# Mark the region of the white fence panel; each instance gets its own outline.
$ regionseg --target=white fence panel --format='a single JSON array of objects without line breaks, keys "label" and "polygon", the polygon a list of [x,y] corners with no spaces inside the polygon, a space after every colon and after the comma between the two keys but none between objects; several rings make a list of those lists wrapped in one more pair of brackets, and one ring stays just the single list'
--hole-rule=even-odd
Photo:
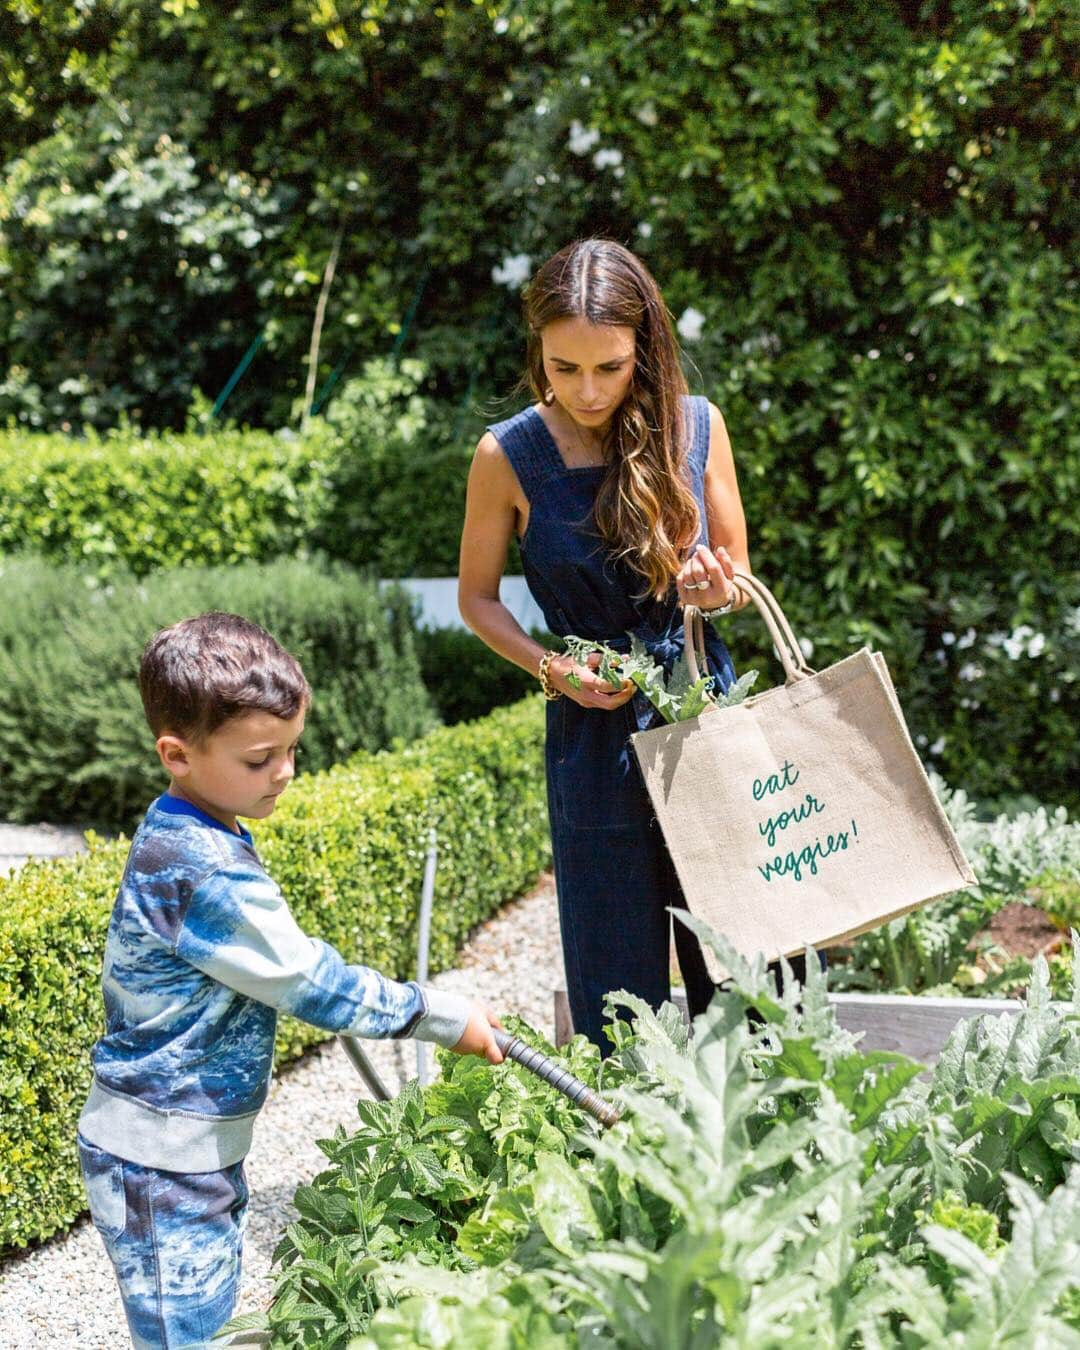
[{"label": "white fence panel", "polygon": [[[404,578],[398,581],[382,580],[379,585],[399,585],[406,589],[419,601],[422,608],[420,623],[425,628],[465,627],[458,610],[457,595],[458,578],[454,577],[441,578]],[[500,598],[524,630],[546,629],[546,623],[522,576],[505,576],[500,583]]]}]

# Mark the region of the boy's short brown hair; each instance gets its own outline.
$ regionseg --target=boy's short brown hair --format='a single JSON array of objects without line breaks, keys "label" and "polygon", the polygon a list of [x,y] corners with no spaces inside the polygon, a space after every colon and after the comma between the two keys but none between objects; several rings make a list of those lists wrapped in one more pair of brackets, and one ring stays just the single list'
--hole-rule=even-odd
[{"label": "boy's short brown hair", "polygon": [[253,711],[265,711],[287,720],[311,704],[311,691],[298,661],[261,627],[238,615],[212,610],[161,629],[147,643],[140,662],[139,683],[145,715],[155,738],[168,731],[198,744],[203,742],[227,721]]}]

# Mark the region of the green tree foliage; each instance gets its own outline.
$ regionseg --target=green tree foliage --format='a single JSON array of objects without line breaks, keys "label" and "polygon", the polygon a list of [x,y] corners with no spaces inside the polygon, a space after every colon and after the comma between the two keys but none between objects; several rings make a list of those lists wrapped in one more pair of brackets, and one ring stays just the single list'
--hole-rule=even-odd
[{"label": "green tree foliage", "polygon": [[[469,439],[520,373],[521,339],[509,260],[527,268],[576,235],[607,232],[633,245],[653,268],[684,331],[693,384],[724,410],[736,454],[756,570],[772,584],[821,666],[864,641],[884,650],[925,757],[982,796],[1025,790],[1076,803],[1070,773],[1080,635],[1076,499],[1080,497],[1075,250],[1080,11],[1072,0],[945,0],[940,4],[698,0],[491,0],[490,4],[292,0],[287,8],[114,0],[43,38],[42,70],[73,69],[70,109],[43,78],[8,93],[20,118],[0,184],[0,328],[9,338],[0,410],[25,424],[110,423],[123,407],[175,427],[194,388],[216,392],[256,332],[267,342],[228,404],[241,417],[279,424],[293,415],[323,267],[339,227],[345,234],[321,348],[320,385],[395,344],[422,279],[427,281],[408,340],[425,371],[422,395],[434,410],[421,437],[390,452],[364,445],[409,550],[423,537],[429,558],[454,556]],[[772,668],[760,625],[744,611],[725,627],[743,667]],[[73,314],[96,316],[92,353],[60,369]],[[370,513],[373,533],[387,528],[381,507],[344,502],[337,537],[370,541],[349,512]],[[10,4],[19,53],[34,51],[35,6]],[[71,195],[113,236],[90,239],[61,203]],[[424,530],[408,532],[404,501],[422,502]],[[126,195],[108,188],[118,172],[146,174]],[[144,354],[136,389],[115,383]],[[160,208],[145,195],[164,180]]]}]

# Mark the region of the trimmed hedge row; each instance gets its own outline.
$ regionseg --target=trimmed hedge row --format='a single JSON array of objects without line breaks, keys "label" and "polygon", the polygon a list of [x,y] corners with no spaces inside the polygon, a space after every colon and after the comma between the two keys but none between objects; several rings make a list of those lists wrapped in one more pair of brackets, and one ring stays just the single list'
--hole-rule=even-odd
[{"label": "trimmed hedge row", "polygon": [[179,568],[137,580],[128,576],[101,587],[73,568],[55,569],[38,559],[0,560],[0,583],[5,597],[0,626],[0,820],[72,820],[110,830],[131,827],[159,782],[161,770],[144,718],[137,681],[140,651],[156,628],[213,607],[238,612],[264,626],[301,661],[313,690],[313,703],[299,754],[301,769],[321,770],[342,762],[357,749],[381,750],[398,738],[411,742],[439,721],[420,677],[410,596],[394,587],[380,591],[374,582],[345,567],[286,560],[215,568]]},{"label": "trimmed hedge row", "polygon": [[209,434],[139,433],[128,427],[100,437],[91,431],[85,441],[62,435],[0,432],[0,555],[33,551],[55,561],[83,566],[104,575],[122,567],[142,576],[154,569],[194,563],[209,565],[307,556],[316,527],[328,510],[329,490],[325,435],[288,439],[260,431],[216,430]]},{"label": "trimmed hedge row", "polygon": [[[343,766],[297,779],[272,819],[251,823],[261,855],[303,927],[390,976],[409,979],[415,972],[417,915],[429,826],[438,830],[439,854],[430,968],[445,968],[471,928],[530,885],[548,861],[549,840],[542,770],[543,700],[534,697],[473,723],[438,730],[402,749],[374,754],[362,751]],[[105,844],[92,839],[92,852],[78,859],[28,864],[22,872],[0,882],[0,1090],[0,1249],[25,1246],[70,1224],[85,1207],[75,1145],[75,1125],[90,1078],[89,1048],[102,1030],[100,971],[105,931],[128,844],[124,839]],[[279,1031],[278,1061],[293,1057],[326,1034],[285,1017]]]}]

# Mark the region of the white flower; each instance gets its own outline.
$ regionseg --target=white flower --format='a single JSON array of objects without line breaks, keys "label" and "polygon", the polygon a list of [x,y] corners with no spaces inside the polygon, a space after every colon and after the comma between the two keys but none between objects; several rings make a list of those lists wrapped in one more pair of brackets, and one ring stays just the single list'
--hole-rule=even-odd
[{"label": "white flower", "polygon": [[640,223],[637,227],[637,231],[642,237],[646,239],[650,238],[653,232],[653,225],[649,222],[645,221]]},{"label": "white flower", "polygon": [[926,735],[920,733],[916,737],[916,742],[921,746],[925,746],[928,739]]},{"label": "white flower", "polygon": [[576,155],[584,155],[590,152],[600,138],[600,131],[584,127],[580,121],[574,120],[571,124],[568,139],[569,150]]},{"label": "white flower", "polygon": [[758,406],[760,411],[764,413],[768,411],[771,407],[771,400],[767,398],[762,398],[760,401]]},{"label": "white flower", "polygon": [[934,658],[941,664],[945,664],[947,660],[945,650],[939,649],[933,653]]},{"label": "white flower", "polygon": [[593,155],[593,162],[596,168],[601,170],[607,167],[616,167],[622,164],[622,152],[615,148],[602,148]]},{"label": "white flower", "polygon": [[1048,696],[1050,701],[1056,704],[1060,699],[1060,690],[1056,685],[1050,689]]},{"label": "white flower", "polygon": [[873,360],[879,359],[880,354],[880,350],[876,349],[870,349],[867,353],[868,359]]},{"label": "white flower", "polygon": [[506,33],[509,27],[509,19],[503,15],[495,19],[493,27],[496,34],[500,35]]},{"label": "white flower", "polygon": [[[1026,654],[1037,656],[1046,640],[1042,634],[1035,634],[1035,630],[1030,625],[1022,624],[1014,629],[1010,635],[1003,640],[1002,645],[1005,651],[1012,661]],[[1031,645],[1037,646],[1035,651],[1031,651]],[[1029,645],[1028,639],[1032,639],[1033,643]]]},{"label": "white flower", "polygon": [[961,650],[969,648],[974,645],[977,636],[976,631],[973,627],[969,627],[961,638],[957,641],[957,648]]},{"label": "white flower", "polygon": [[502,263],[492,269],[492,279],[498,284],[513,288],[522,286],[530,275],[531,265],[531,256],[524,254],[506,256]]},{"label": "white flower", "polygon": [[655,106],[651,100],[640,107],[635,114],[639,121],[649,127],[657,125],[658,117]]},{"label": "white flower", "polygon": [[929,748],[930,755],[938,755],[943,752],[946,744],[946,737],[942,734]]},{"label": "white flower", "polygon": [[693,342],[699,340],[702,333],[705,316],[692,306],[685,309],[677,322],[677,329],[681,337],[688,342]]},{"label": "white flower", "polygon": [[799,638],[799,645],[806,660],[809,661],[813,655],[814,647],[812,640],[805,638]]},{"label": "white flower", "polygon": [[983,668],[977,663],[969,662],[960,668],[958,674],[960,679],[967,681],[973,681],[981,677],[984,673]]},{"label": "white flower", "polygon": [[1040,655],[1045,647],[1045,635],[1041,633],[1037,633],[1031,638],[1027,648],[1027,653],[1029,657],[1036,657]]},{"label": "white flower", "polygon": [[943,646],[951,646],[956,640],[955,634],[950,631],[942,632],[941,638]]}]

